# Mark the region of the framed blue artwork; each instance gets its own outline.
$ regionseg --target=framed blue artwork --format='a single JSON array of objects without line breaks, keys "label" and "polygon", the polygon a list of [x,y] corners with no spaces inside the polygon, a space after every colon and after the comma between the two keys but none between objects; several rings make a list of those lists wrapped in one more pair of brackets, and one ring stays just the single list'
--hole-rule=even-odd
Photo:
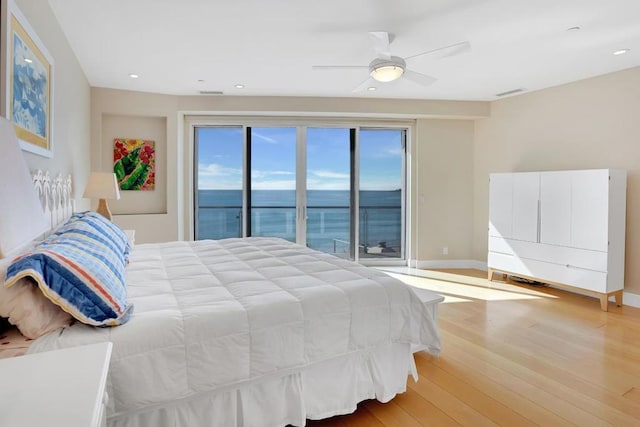
[{"label": "framed blue artwork", "polygon": [[5,115],[14,125],[14,129],[23,150],[32,152],[46,157],[53,157],[52,127],[53,123],[53,73],[54,61],[44,45],[33,29],[17,7],[14,0],[10,0],[6,3],[6,9],[3,13],[3,26],[6,32],[5,37],[4,55],[6,83],[4,94],[6,103],[4,111]]}]

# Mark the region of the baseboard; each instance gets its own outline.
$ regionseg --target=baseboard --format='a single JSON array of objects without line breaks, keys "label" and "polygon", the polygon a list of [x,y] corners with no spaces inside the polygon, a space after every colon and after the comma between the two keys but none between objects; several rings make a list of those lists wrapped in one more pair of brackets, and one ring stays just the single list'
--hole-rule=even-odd
[{"label": "baseboard", "polygon": [[640,295],[638,294],[628,292],[624,291],[626,292],[623,292],[623,305],[630,306],[638,308],[640,308]]},{"label": "baseboard", "polygon": [[410,267],[422,269],[446,269],[450,268],[467,269],[477,269],[487,271],[487,266],[486,262],[474,260],[410,260],[409,265]]}]

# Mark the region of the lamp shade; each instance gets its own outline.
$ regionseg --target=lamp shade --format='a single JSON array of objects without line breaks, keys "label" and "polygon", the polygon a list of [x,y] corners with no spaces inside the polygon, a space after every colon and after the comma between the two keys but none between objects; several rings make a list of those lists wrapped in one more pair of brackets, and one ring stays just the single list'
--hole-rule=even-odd
[{"label": "lamp shade", "polygon": [[84,192],[83,197],[87,198],[110,199],[120,199],[120,194],[118,184],[115,174],[110,172],[109,173],[99,172],[91,172],[88,183]]},{"label": "lamp shade", "polygon": [[38,237],[50,228],[51,220],[45,214],[32,181],[26,161],[14,131],[14,125],[5,118],[0,117],[0,143],[2,147],[2,155],[0,155],[0,258],[6,256],[32,240]]}]

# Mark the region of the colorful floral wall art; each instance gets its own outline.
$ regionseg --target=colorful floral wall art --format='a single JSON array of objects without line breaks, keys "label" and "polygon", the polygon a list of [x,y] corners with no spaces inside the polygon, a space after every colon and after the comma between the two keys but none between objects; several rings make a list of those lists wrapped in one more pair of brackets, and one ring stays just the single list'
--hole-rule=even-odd
[{"label": "colorful floral wall art", "polygon": [[121,190],[155,190],[155,142],[151,140],[117,138],[114,141],[114,172],[118,181]]}]

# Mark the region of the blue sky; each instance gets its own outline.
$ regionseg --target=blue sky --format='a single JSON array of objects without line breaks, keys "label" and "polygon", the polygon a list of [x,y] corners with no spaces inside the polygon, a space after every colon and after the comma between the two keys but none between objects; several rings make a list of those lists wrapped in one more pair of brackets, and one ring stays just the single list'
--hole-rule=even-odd
[{"label": "blue sky", "polygon": [[[241,127],[198,128],[198,189],[242,189],[242,155],[243,131]],[[296,128],[254,127],[252,131],[252,189],[295,189]],[[327,128],[307,128],[307,189],[345,190],[349,188],[349,129]],[[402,154],[400,130],[360,130],[360,189],[365,190],[394,190],[401,187],[401,170]]]}]

